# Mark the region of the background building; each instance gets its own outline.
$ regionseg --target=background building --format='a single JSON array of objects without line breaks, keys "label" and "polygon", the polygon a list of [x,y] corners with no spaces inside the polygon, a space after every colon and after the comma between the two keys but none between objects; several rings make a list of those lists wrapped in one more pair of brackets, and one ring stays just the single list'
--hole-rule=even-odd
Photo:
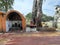
[{"label": "background building", "polygon": [[55,9],[54,21],[53,26],[57,28],[60,28],[60,6],[58,4]]}]

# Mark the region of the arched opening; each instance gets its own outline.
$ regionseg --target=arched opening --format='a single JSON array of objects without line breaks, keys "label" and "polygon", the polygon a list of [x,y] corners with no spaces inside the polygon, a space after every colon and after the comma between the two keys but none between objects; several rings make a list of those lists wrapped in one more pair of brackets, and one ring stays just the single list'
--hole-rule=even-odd
[{"label": "arched opening", "polygon": [[6,29],[7,33],[9,31],[19,31],[17,30],[21,31],[22,29],[22,19],[19,14],[15,12],[12,12],[8,14],[6,21]]}]

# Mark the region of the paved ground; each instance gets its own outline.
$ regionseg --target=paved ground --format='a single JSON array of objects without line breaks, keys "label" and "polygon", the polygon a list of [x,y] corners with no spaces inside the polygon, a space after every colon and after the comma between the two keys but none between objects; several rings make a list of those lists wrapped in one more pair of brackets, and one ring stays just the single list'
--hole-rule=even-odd
[{"label": "paved ground", "polygon": [[6,34],[1,33],[0,36],[0,45],[60,45],[60,32],[32,32],[34,33],[30,32],[28,33],[4,33]]}]

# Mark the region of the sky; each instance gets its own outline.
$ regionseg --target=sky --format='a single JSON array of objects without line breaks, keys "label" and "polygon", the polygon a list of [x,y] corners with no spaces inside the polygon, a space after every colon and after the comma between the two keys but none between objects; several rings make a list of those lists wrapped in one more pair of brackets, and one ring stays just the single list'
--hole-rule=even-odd
[{"label": "sky", "polygon": [[[22,13],[24,16],[30,12],[32,12],[33,4],[33,0],[15,0],[14,3],[13,8],[18,11]],[[50,16],[54,16],[55,12],[55,6],[60,4],[60,0],[44,0],[43,3],[42,9],[43,13]]]}]

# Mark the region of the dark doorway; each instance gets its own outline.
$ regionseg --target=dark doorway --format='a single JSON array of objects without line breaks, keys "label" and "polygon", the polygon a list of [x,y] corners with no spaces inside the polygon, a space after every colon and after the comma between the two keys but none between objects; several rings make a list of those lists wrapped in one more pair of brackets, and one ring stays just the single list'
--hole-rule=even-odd
[{"label": "dark doorway", "polygon": [[9,27],[9,31],[17,31],[15,32],[23,30],[22,29],[22,20],[19,14],[15,12],[11,12],[13,13],[9,13],[7,17],[7,21],[9,24],[8,23]]}]

